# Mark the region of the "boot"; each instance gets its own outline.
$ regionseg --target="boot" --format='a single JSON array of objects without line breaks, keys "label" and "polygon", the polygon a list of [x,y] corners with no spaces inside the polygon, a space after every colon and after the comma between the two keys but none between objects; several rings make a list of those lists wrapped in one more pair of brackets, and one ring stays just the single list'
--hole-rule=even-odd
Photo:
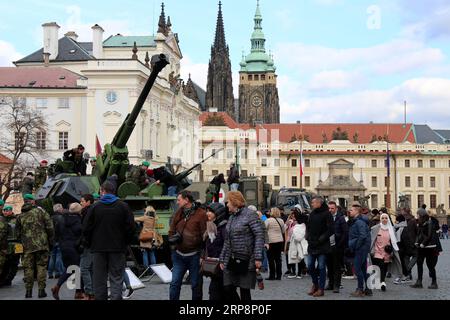
[{"label": "boot", "polygon": [[28,299],[32,298],[32,289],[27,289],[26,292],[25,298]]},{"label": "boot", "polygon": [[410,286],[412,288],[421,289],[423,288],[422,281],[421,279],[418,279],[415,284]]},{"label": "boot", "polygon": [[351,297],[360,298],[365,297],[365,293],[362,291],[358,289],[355,292],[351,293],[350,297],[351,295]]},{"label": "boot", "polygon": [[57,285],[51,289],[53,298],[56,300],[60,300],[59,295],[59,293],[60,287]]},{"label": "boot", "polygon": [[324,295],[324,290],[320,289],[316,291],[313,295],[313,297],[323,297]]},{"label": "boot", "polygon": [[429,289],[438,289],[437,281],[435,280],[433,280],[432,283],[428,288]]},{"label": "boot", "polygon": [[39,289],[38,294],[38,298],[45,298],[47,297],[47,293],[46,293],[45,289]]},{"label": "boot", "polygon": [[315,285],[313,285],[309,293],[308,294],[309,296],[313,296],[318,290],[318,286],[317,288]]},{"label": "boot", "polygon": [[82,292],[77,290],[75,293],[74,298],[76,300],[85,300],[85,296]]}]

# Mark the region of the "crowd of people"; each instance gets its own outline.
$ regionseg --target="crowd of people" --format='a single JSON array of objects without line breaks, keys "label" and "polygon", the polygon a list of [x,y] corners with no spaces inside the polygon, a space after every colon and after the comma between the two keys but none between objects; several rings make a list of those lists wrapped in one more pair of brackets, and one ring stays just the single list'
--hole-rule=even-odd
[{"label": "crowd of people", "polygon": [[[210,277],[209,300],[236,301],[251,301],[251,290],[264,288],[264,281],[311,278],[310,296],[320,298],[328,291],[338,294],[342,288],[342,278],[354,278],[358,281],[352,297],[372,296],[374,290],[388,291],[387,278],[392,276],[394,285],[408,284],[415,289],[423,288],[423,264],[427,266],[431,280],[428,289],[438,289],[436,267],[442,248],[440,238],[444,230],[425,206],[417,211],[417,218],[413,216],[410,209],[404,208],[392,219],[385,209],[369,211],[356,201],[347,212],[332,201],[327,202],[320,196],[312,197],[310,213],[299,205],[286,214],[284,208],[275,208],[262,212],[253,206],[247,206],[244,196],[238,191],[230,191],[226,196],[225,205],[214,201],[206,205],[195,201],[191,192],[183,191],[177,195],[178,208],[171,220],[168,241],[171,247],[172,277],[169,293],[169,300],[179,300],[184,277],[188,270],[193,300],[203,300],[203,277]],[[23,264],[26,298],[32,298],[33,283],[37,280],[39,298],[46,297],[46,278],[57,278],[57,284],[50,290],[54,299],[59,300],[60,289],[70,276],[69,267],[79,265],[81,272],[81,286],[75,293],[75,299],[92,300],[123,299],[124,282],[130,296],[133,291],[125,269],[127,252],[140,223],[139,244],[145,269],[157,263],[155,251],[163,245],[163,239],[155,229],[157,216],[154,208],[147,207],[144,216],[135,218],[129,206],[116,196],[117,186],[108,180],[101,187],[100,195],[84,195],[79,203],[72,203],[66,208],[59,204],[54,204],[52,217],[36,204],[32,194],[24,195],[25,204],[15,222],[17,237],[23,245]],[[0,202],[3,215],[0,220],[1,247],[0,270],[3,268],[7,229],[6,223],[11,217],[12,208]],[[370,280],[374,267],[380,271],[375,283]],[[413,284],[412,269],[417,266],[417,279]],[[283,255],[287,270],[283,275]],[[268,272],[266,279],[261,276]],[[107,285],[109,279],[110,293]]]}]

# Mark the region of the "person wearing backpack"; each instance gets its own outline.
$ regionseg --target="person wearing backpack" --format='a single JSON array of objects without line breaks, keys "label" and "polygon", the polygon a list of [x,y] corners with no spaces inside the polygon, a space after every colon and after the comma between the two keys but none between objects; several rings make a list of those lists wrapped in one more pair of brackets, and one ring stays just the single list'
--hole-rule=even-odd
[{"label": "person wearing backpack", "polygon": [[282,265],[281,254],[283,250],[284,246],[284,238],[285,226],[284,222],[281,218],[281,211],[277,208],[271,208],[271,216],[265,222],[266,229],[268,234],[269,240],[268,258],[269,262],[269,277],[265,280],[281,280],[282,276]]}]

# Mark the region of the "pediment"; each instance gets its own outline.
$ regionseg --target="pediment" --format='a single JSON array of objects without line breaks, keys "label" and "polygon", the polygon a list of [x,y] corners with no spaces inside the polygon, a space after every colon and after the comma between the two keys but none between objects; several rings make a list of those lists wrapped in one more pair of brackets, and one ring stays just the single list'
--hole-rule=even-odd
[{"label": "pediment", "polygon": [[177,54],[180,59],[183,57],[181,50],[176,39],[174,35],[170,35],[166,40],[166,44],[170,47],[175,54]]}]

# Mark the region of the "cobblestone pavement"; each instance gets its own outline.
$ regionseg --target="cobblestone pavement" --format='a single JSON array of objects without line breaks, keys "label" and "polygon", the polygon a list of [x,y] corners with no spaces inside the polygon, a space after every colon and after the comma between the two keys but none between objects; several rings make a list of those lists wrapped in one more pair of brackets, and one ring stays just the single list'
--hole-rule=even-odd
[{"label": "cobblestone pavement", "polygon": [[[431,281],[428,276],[428,271],[424,264],[424,289],[413,289],[406,285],[397,285],[393,284],[393,278],[387,280],[387,291],[383,293],[379,290],[375,290],[373,297],[367,297],[362,299],[371,300],[450,300],[450,240],[442,240],[444,251],[439,259],[437,269],[439,289],[435,290],[426,289]],[[285,278],[281,281],[265,281],[265,290],[262,291],[258,290],[252,291],[252,296],[254,300],[315,300],[315,298],[309,297],[307,293],[311,286],[311,280],[309,276],[302,279],[296,279],[292,280]],[[132,295],[131,300],[167,300],[169,295],[169,284],[162,284],[156,277],[149,282],[145,282],[146,288],[138,290]],[[24,285],[22,281],[23,274],[21,270],[14,280],[12,287],[6,288],[0,288],[0,300],[23,300],[25,293]],[[344,278],[343,283],[344,288],[339,295],[331,292],[327,292],[323,300],[347,300],[355,298],[350,298],[350,294],[356,287],[356,280],[345,280]],[[66,286],[62,287],[60,295],[62,300],[72,300],[74,292],[68,290]],[[185,300],[189,300],[191,296],[190,286],[184,284],[181,294],[181,299]],[[43,300],[52,300],[50,288],[56,284],[56,280],[48,280],[47,285],[47,293],[49,297]],[[208,299],[208,291],[209,281],[205,279],[204,288],[204,298]],[[35,284],[33,300],[37,300],[37,284]]]}]

